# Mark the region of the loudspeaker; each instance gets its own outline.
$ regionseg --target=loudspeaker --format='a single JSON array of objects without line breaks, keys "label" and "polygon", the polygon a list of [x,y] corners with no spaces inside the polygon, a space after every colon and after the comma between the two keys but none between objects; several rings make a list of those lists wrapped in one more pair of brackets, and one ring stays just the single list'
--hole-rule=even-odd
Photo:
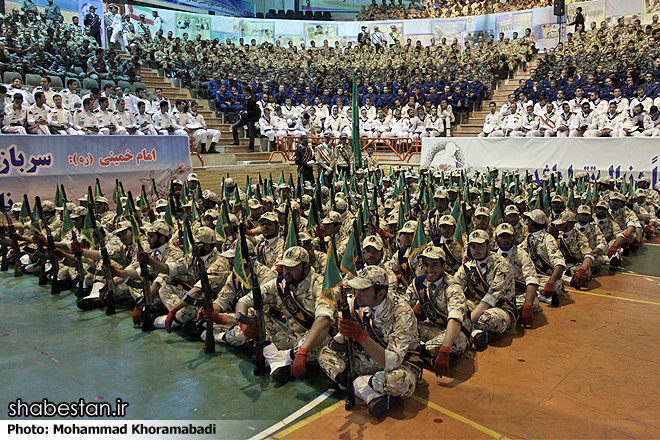
[{"label": "loudspeaker", "polygon": [[554,0],[553,3],[553,14],[556,16],[564,16],[565,14],[565,0]]}]

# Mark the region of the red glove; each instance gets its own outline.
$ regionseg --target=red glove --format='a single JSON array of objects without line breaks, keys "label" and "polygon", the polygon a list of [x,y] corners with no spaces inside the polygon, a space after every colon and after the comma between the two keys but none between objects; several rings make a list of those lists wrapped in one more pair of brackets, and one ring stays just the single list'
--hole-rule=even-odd
[{"label": "red glove", "polygon": [[422,320],[425,319],[425,315],[422,309],[421,303],[418,302],[413,308],[413,311],[418,320]]},{"label": "red glove", "polygon": [[651,224],[647,224],[643,230],[643,233],[646,235],[651,234],[653,232],[653,228]]},{"label": "red glove", "polygon": [[549,279],[545,285],[543,293],[546,298],[550,298],[554,295],[555,291],[554,287],[555,283],[555,281],[551,279]]},{"label": "red glove", "polygon": [[449,355],[450,347],[443,345],[440,349],[435,359],[434,364],[434,371],[437,377],[447,376],[450,374],[449,361]]},{"label": "red glove", "polygon": [[212,309],[205,309],[203,308],[198,311],[197,318],[198,322],[202,320],[209,322],[213,322],[219,324],[227,324],[227,317]]},{"label": "red glove", "polygon": [[99,300],[103,306],[104,304],[105,306],[105,297],[108,290],[107,284],[104,284],[102,288],[99,291]]},{"label": "red glove", "polygon": [[45,237],[42,235],[33,235],[32,238],[32,242],[41,246],[46,247],[48,243],[46,237]]},{"label": "red glove", "polygon": [[639,240],[635,239],[631,245],[631,249],[635,251],[639,249],[641,246],[641,242]]},{"label": "red glove", "polygon": [[142,251],[137,251],[136,257],[138,262],[140,262],[145,261],[147,265],[149,265],[154,262],[153,261],[148,252]]},{"label": "red glove", "polygon": [[61,259],[65,257],[66,255],[64,252],[59,249],[55,249],[54,252],[55,256],[59,259]]},{"label": "red glove", "polygon": [[254,232],[251,230],[246,228],[245,231],[246,234],[250,236],[254,235]]},{"label": "red glove", "polygon": [[366,332],[362,329],[358,322],[352,319],[344,319],[340,319],[338,328],[340,333],[344,336],[354,339],[357,342],[361,344],[368,336]]},{"label": "red glove", "polygon": [[253,339],[259,336],[259,330],[257,326],[247,325],[248,324],[239,323],[239,326],[241,330],[245,337],[249,339]]},{"label": "red glove", "polygon": [[630,240],[630,233],[624,233],[625,242],[629,242]]},{"label": "red glove", "polygon": [[166,318],[165,323],[165,328],[168,333],[172,333],[171,326],[172,322],[175,318],[175,317],[177,310],[174,306],[169,312]]},{"label": "red glove", "polygon": [[138,326],[142,324],[143,318],[144,305],[140,305],[135,307],[133,312],[132,314],[132,318],[134,325]]},{"label": "red glove", "polygon": [[402,282],[402,274],[398,274],[396,277],[398,285],[399,284]]},{"label": "red glove", "polygon": [[14,232],[12,235],[12,237],[14,237],[19,241],[30,241],[26,236],[22,235],[17,232]]},{"label": "red glove", "polygon": [[75,242],[72,242],[70,246],[72,255],[73,254],[80,254],[82,251],[80,245]]},{"label": "red glove", "polygon": [[86,250],[90,249],[90,243],[86,240],[84,239],[79,241],[80,247],[82,250]]},{"label": "red glove", "polygon": [[147,211],[147,215],[151,222],[154,222],[156,219],[157,218],[154,212],[150,207]]},{"label": "red glove", "polygon": [[616,253],[618,249],[618,245],[615,243],[613,243],[610,247],[607,253],[608,258],[610,258]]},{"label": "red glove", "polygon": [[521,320],[521,325],[531,327],[533,323],[533,312],[532,305],[530,304],[523,305]]},{"label": "red glove", "polygon": [[306,372],[306,365],[308,353],[308,350],[304,348],[300,348],[296,355],[292,366],[293,374],[296,379],[300,379]]},{"label": "red glove", "polygon": [[575,276],[575,280],[577,287],[579,287],[583,286],[586,282],[587,281],[586,276],[586,272],[587,268],[585,266],[581,266],[578,270]]},{"label": "red glove", "polygon": [[381,228],[378,228],[376,231],[378,234],[379,235],[384,238],[388,238],[392,237],[392,234],[388,233],[388,232]]},{"label": "red glove", "polygon": [[113,277],[121,277],[121,273],[119,269],[115,268],[114,266],[110,266],[110,273],[111,273]]}]

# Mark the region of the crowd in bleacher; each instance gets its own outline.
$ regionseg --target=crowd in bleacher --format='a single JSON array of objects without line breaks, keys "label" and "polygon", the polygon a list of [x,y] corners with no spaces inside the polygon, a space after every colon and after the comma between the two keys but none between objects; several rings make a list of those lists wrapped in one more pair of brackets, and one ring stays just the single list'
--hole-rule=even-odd
[{"label": "crowd in bleacher", "polygon": [[[428,0],[411,0],[407,7],[403,4],[403,0],[390,0],[389,4],[386,0],[379,4],[376,0],[372,0],[371,6],[363,6],[357,16],[357,20],[370,20],[417,19],[444,18],[450,18],[490,14],[552,6],[552,2],[541,0],[534,0],[530,1],[516,0],[503,2],[499,1],[475,0],[446,0],[442,1]],[[569,0],[565,3],[573,3],[578,0]]]},{"label": "crowd in bleacher", "polygon": [[537,69],[530,71],[530,78],[519,81],[519,86],[508,98],[507,103],[489,103],[490,112],[485,118],[482,136],[532,136],[587,137],[660,136],[660,45],[660,24],[656,14],[651,25],[642,26],[638,19],[626,25],[622,17],[614,28],[608,28],[604,21],[599,26],[591,22],[590,30],[570,34],[567,43],[561,43],[541,60]]}]

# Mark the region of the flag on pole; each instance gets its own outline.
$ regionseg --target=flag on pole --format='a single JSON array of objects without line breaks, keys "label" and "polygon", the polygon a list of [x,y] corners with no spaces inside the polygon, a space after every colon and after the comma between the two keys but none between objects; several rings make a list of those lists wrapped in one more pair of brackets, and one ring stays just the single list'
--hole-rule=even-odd
[{"label": "flag on pole", "polygon": [[[81,231],[83,235],[87,240],[92,247],[95,243],[93,231],[94,232],[95,221],[92,215],[92,211],[88,209],[87,214],[84,221],[83,227]],[[135,240],[135,235],[134,238]]]},{"label": "flag on pole", "polygon": [[357,246],[356,231],[352,231],[350,234],[343,257],[341,261],[341,270],[345,273],[351,278],[357,277],[357,269],[356,265],[357,261]]},{"label": "flag on pole", "polygon": [[65,203],[63,209],[63,217],[62,224],[61,237],[65,237],[68,233],[70,231],[74,228],[74,226],[73,222],[70,217],[70,212],[67,207]]},{"label": "flag on pole", "polygon": [[299,246],[298,233],[294,220],[292,209],[288,209],[288,224],[286,240],[284,250],[288,249],[295,246]]},{"label": "flag on pole", "polygon": [[244,255],[244,250],[247,249],[247,243],[242,227],[239,231],[235,252],[234,261],[233,272],[243,287],[248,289],[251,288],[246,268],[247,264],[247,259],[250,256]]},{"label": "flag on pole", "polygon": [[428,245],[427,239],[424,233],[423,226],[423,219],[420,217],[419,221],[418,219],[412,242],[407,254],[408,259],[411,260],[416,254],[424,249]]},{"label": "flag on pole", "polygon": [[360,145],[359,126],[360,117],[359,112],[357,82],[355,73],[353,70],[352,77],[352,135],[351,135],[353,151],[354,167],[354,171],[362,167],[362,158]]},{"label": "flag on pole", "polygon": [[39,208],[38,210],[35,202],[35,208],[32,213],[32,216],[30,225],[30,229],[31,229],[36,232],[35,233],[39,235],[43,235],[42,228],[42,220],[39,212]]},{"label": "flag on pole", "polygon": [[335,249],[334,240],[331,240],[327,255],[327,261],[323,280],[322,293],[327,295],[330,292],[335,288],[341,286],[343,281],[338,264]]}]

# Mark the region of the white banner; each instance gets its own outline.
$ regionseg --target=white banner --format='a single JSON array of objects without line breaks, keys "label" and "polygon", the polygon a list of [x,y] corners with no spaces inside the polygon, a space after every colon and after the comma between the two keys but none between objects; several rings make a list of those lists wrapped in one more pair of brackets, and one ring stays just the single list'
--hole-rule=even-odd
[{"label": "white banner", "polygon": [[616,178],[622,176],[638,178],[643,174],[651,178],[653,189],[658,185],[658,140],[653,138],[488,138],[423,138],[420,165],[430,165],[441,170],[485,171],[494,168],[509,170],[517,169],[523,173],[528,171],[537,178],[545,172],[558,171],[564,173],[586,171],[594,177],[600,172],[603,175],[608,174]]}]

